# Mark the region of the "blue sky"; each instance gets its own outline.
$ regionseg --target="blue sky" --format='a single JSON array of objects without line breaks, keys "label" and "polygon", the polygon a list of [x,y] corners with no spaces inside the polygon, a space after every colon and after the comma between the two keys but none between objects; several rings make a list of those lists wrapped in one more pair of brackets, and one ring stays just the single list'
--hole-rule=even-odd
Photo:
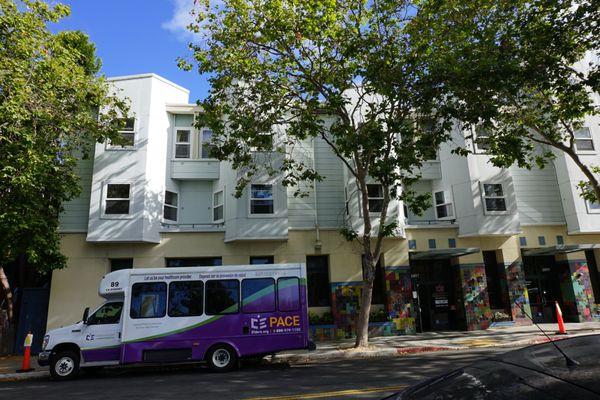
[{"label": "blue sky", "polygon": [[187,45],[191,35],[184,29],[189,21],[188,11],[194,0],[103,0],[99,1],[87,0],[58,0],[56,1],[71,6],[71,16],[50,28],[54,31],[63,30],[81,30],[87,33],[96,45],[98,55],[103,61],[102,73],[108,76],[125,75],[153,72],[189,89],[191,102],[206,96],[208,89],[207,80],[194,71],[186,72],[177,68],[176,61],[177,56],[189,56]]}]

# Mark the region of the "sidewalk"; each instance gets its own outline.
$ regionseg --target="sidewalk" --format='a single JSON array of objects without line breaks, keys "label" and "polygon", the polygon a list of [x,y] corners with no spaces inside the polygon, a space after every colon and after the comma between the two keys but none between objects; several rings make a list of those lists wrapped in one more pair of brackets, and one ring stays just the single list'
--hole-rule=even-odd
[{"label": "sidewalk", "polygon": [[[318,342],[316,350],[311,352],[305,351],[292,351],[278,354],[274,359],[268,358],[271,362],[287,362],[297,364],[317,362],[326,362],[353,358],[388,357],[425,352],[470,349],[476,348],[497,347],[516,348],[549,341],[534,325],[530,326],[493,328],[480,331],[461,332],[456,331],[440,332],[431,332],[415,335],[410,335],[370,338],[370,346],[366,349],[353,349],[353,339],[328,342]],[[49,377],[48,367],[40,367],[35,357],[31,358],[31,365],[36,370],[28,373],[14,373],[21,367],[22,357],[18,356],[0,357],[0,381],[8,381],[41,378]],[[568,335],[556,335],[557,324],[539,324],[546,333],[554,340],[595,333],[600,334],[600,322],[590,322],[588,323],[565,323]]]}]

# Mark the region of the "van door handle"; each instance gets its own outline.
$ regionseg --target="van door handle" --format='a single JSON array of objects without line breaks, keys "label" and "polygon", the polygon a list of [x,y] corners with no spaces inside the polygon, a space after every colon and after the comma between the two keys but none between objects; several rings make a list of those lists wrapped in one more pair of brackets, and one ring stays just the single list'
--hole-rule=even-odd
[{"label": "van door handle", "polygon": [[244,326],[243,329],[243,334],[249,334],[249,328],[248,326]]}]

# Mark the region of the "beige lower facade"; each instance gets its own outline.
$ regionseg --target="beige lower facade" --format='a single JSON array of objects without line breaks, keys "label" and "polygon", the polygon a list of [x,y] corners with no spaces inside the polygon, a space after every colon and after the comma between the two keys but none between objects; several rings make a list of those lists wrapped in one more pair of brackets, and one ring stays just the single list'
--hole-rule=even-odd
[{"label": "beige lower facade", "polygon": [[[374,330],[374,334],[398,334],[433,329],[480,329],[488,327],[494,320],[499,301],[508,319],[517,323],[527,323],[526,314],[547,313],[547,303],[538,298],[548,280],[544,274],[559,269],[554,265],[562,265],[563,277],[555,276],[563,293],[557,301],[569,308],[574,320],[588,320],[596,314],[594,291],[597,285],[599,250],[592,247],[600,242],[600,235],[568,235],[565,226],[522,226],[522,233],[514,236],[485,236],[461,238],[454,227],[428,227],[406,228],[406,238],[388,238],[385,242],[381,266],[379,299],[375,309],[386,316]],[[223,265],[249,264],[250,257],[272,256],[275,263],[307,262],[307,256],[323,256],[328,284],[311,285],[309,273],[308,291],[326,288],[330,291],[320,295],[325,304],[314,304],[310,311],[316,315],[330,314],[329,320],[320,324],[316,318],[314,335],[322,338],[349,336],[354,328],[362,277],[361,248],[359,244],[348,242],[335,230],[312,230],[290,230],[286,241],[239,241],[226,243],[222,232],[162,232],[160,244],[126,243],[88,243],[85,233],[66,233],[62,235],[61,249],[68,259],[66,269],[53,271],[47,326],[48,330],[80,320],[84,308],[98,306],[102,301],[97,292],[99,280],[111,270],[111,259],[133,259],[133,268],[166,267],[166,259],[182,259],[219,256]],[[534,271],[536,281],[532,283],[525,271]],[[544,266],[541,257],[549,264],[551,256],[555,264]],[[546,249],[542,256],[534,255],[541,249]],[[533,266],[524,265],[524,260]]]}]

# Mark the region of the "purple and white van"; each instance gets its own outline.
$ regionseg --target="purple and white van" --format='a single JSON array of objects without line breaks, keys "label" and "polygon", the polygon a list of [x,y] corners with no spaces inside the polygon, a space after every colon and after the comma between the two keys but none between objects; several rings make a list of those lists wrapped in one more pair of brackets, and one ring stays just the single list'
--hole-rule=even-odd
[{"label": "purple and white van", "polygon": [[107,301],[90,314],[87,307],[81,322],[47,332],[38,361],[40,365],[50,365],[50,371],[54,379],[67,379],[75,377],[81,369],[92,369],[113,365],[177,363],[204,361],[215,371],[226,371],[236,367],[240,358],[259,357],[285,350],[315,348],[309,339],[305,264],[272,264],[208,267],[164,268],[139,268],[115,271],[104,276],[99,287],[99,295]]}]

